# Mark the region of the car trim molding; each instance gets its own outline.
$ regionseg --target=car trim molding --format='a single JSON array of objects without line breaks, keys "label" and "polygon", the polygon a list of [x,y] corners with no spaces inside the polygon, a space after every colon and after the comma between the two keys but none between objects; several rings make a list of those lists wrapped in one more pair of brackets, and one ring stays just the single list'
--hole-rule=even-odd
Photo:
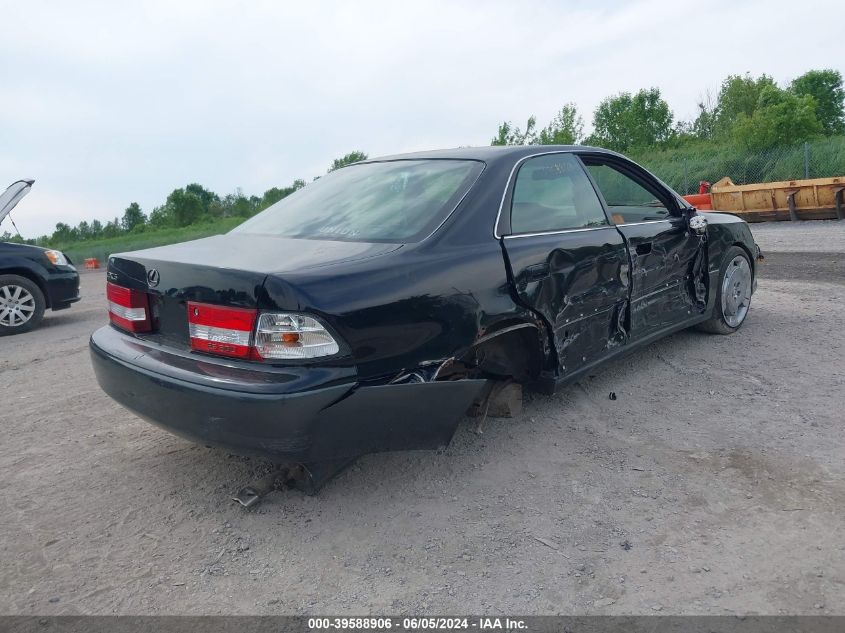
[{"label": "car trim molding", "polygon": [[572,233],[590,231],[601,230],[615,228],[615,225],[609,224],[597,227],[589,227],[570,229],[566,229],[529,233],[510,234],[501,237],[501,239],[512,239],[530,237],[549,235]]},{"label": "car trim molding", "polygon": [[652,220],[637,222],[617,224],[613,225],[620,228],[622,227],[631,226],[636,226],[650,224],[667,222],[671,222],[671,219],[663,219],[659,220]]}]

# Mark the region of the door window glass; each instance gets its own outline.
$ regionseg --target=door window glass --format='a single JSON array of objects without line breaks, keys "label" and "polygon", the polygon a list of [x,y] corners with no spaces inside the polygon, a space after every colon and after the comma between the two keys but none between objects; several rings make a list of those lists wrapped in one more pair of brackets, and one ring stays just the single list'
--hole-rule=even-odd
[{"label": "door window glass", "polygon": [[595,227],[609,224],[597,195],[577,158],[569,153],[545,155],[526,160],[519,169],[514,187],[511,211],[511,226],[513,233],[530,233]]},{"label": "door window glass", "polygon": [[606,202],[613,223],[620,224],[668,219],[670,213],[665,203],[659,198],[663,195],[641,184],[626,174],[609,165],[591,161],[587,159],[585,163],[588,170],[596,183]]}]

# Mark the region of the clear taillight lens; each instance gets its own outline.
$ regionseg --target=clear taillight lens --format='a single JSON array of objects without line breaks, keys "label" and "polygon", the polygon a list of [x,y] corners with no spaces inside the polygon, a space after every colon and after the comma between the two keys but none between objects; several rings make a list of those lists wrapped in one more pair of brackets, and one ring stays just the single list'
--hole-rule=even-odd
[{"label": "clear taillight lens", "polygon": [[339,345],[321,323],[315,319],[305,315],[285,313],[264,313],[259,316],[254,343],[254,350],[261,359],[308,359],[336,354],[339,350]]},{"label": "clear taillight lens", "polygon": [[149,306],[148,295],[144,292],[127,288],[108,282],[107,287],[107,297],[110,321],[115,325],[125,330],[138,333],[151,331],[152,325]]}]

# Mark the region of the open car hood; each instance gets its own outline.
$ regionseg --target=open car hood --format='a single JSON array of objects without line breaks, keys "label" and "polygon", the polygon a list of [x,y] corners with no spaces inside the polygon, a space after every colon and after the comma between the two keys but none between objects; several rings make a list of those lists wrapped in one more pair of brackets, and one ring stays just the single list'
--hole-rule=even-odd
[{"label": "open car hood", "polygon": [[0,222],[2,222],[5,218],[17,204],[30,190],[34,180],[30,179],[15,181],[0,195]]}]

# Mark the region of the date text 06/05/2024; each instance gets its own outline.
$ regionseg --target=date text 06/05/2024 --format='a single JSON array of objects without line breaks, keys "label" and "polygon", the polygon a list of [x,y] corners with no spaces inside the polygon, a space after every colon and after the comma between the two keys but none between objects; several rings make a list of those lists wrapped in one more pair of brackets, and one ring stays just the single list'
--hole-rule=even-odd
[{"label": "date text 06/05/2024", "polygon": [[316,617],[308,619],[308,628],[315,631],[324,630],[415,631],[460,630],[501,630],[510,631],[526,629],[526,623],[520,619],[493,617],[470,618],[466,617],[405,617],[401,618],[385,617],[364,617],[322,618]]}]

